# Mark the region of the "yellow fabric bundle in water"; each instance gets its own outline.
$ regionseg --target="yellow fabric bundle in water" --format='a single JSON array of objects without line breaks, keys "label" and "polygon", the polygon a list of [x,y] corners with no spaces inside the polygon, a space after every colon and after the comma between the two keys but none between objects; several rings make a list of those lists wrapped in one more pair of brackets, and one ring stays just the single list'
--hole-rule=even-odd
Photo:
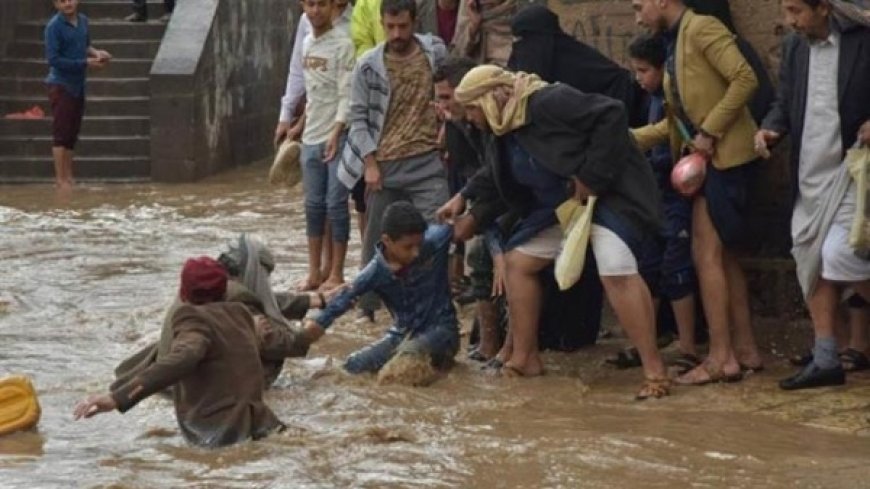
[{"label": "yellow fabric bundle in water", "polygon": [[584,205],[574,199],[570,199],[563,203],[556,211],[557,217],[563,230],[565,237],[562,247],[555,264],[555,277],[561,290],[566,290],[573,286],[580,278],[584,268],[587,249],[591,231],[592,219],[596,197],[590,196]]},{"label": "yellow fabric bundle in water", "polygon": [[41,411],[35,391],[29,379],[22,376],[11,376],[0,379],[0,436],[18,431],[34,428],[40,419]]},{"label": "yellow fabric bundle in water", "polygon": [[870,212],[870,199],[867,194],[870,189],[870,148],[864,147],[851,149],[847,152],[846,161],[847,167],[856,184],[857,192],[856,212],[854,216],[849,239],[849,243],[859,254],[870,254],[870,220],[868,216]]}]

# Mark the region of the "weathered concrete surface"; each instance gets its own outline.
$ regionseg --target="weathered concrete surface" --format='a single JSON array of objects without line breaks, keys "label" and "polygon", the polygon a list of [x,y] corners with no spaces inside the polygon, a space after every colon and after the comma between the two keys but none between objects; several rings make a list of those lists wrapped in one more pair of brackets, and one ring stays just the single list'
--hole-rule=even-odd
[{"label": "weathered concrete surface", "polygon": [[242,2],[227,0],[187,0],[179,3],[151,71],[152,163],[152,178],[157,181],[191,181],[227,168],[259,160],[271,153],[271,139],[285,82],[295,17],[292,0],[254,0]]},{"label": "weathered concrete surface", "polygon": [[15,33],[15,27],[18,22],[25,20],[31,20],[48,15],[52,10],[50,1],[43,2],[31,0],[0,0],[0,54],[5,53],[7,43],[12,40]]}]

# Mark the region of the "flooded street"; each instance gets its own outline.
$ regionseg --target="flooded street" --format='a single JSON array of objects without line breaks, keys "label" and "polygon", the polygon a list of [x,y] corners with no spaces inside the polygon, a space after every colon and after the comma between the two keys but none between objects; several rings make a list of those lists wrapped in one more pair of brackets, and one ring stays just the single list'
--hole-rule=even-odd
[{"label": "flooded street", "polygon": [[[638,370],[617,372],[600,366],[603,357],[618,347],[613,342],[573,354],[546,354],[548,375],[528,381],[486,377],[460,353],[460,363],[447,377],[424,389],[376,385],[372,377],[347,377],[335,368],[349,352],[381,335],[388,317],[382,312],[379,326],[359,326],[342,319],[304,359],[290,360],[266,400],[290,429],[262,441],[209,452],[186,445],[177,428],[171,402],[160,398],[148,399],[125,415],[114,413],[73,423],[72,406],[86,394],[106,391],[117,363],[157,335],[165,309],[176,290],[181,263],[190,255],[217,255],[227,241],[244,231],[258,234],[271,246],[279,263],[272,280],[276,290],[292,287],[305,271],[303,210],[299,191],[269,188],[265,180],[266,168],[257,165],[191,185],[84,185],[71,196],[57,196],[51,186],[0,186],[0,376],[17,372],[33,378],[44,411],[38,432],[0,438],[0,488],[109,487],[442,488],[870,488],[870,374],[851,375],[847,387],[785,393],[776,388],[775,381],[792,370],[783,360],[769,355],[766,371],[737,384],[675,389],[670,399],[637,403],[631,401],[642,376]],[[351,246],[348,278],[357,266],[358,245]]]}]

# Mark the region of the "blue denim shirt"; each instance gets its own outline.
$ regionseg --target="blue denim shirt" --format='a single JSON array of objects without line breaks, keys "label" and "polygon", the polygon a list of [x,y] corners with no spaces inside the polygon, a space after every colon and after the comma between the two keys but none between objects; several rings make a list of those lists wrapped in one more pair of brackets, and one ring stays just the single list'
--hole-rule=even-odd
[{"label": "blue denim shirt", "polygon": [[430,225],[425,233],[419,256],[411,265],[396,273],[392,271],[383,255],[380,243],[373,259],[360,273],[349,287],[336,296],[314,320],[325,329],[336,319],[352,307],[354,299],[367,292],[373,291],[380,297],[395,319],[393,331],[401,334],[418,333],[433,327],[456,327],[457,322],[455,310],[451,298],[448,277],[448,252],[453,232],[452,227],[444,225]]},{"label": "blue denim shirt", "polygon": [[50,67],[50,70],[45,82],[49,84],[59,84],[66,88],[70,94],[76,97],[84,97],[87,66],[87,52],[90,45],[90,41],[87,17],[78,13],[78,20],[75,26],[66,19],[62,14],[58,13],[48,23],[44,32],[46,58]]}]

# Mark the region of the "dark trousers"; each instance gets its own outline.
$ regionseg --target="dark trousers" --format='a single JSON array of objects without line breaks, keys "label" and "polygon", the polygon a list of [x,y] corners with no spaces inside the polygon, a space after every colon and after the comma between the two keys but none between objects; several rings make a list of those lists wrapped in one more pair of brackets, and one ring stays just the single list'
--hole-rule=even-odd
[{"label": "dark trousers", "polygon": [[[147,0],[133,0],[133,8],[134,12],[141,15],[146,17],[148,16],[147,7]],[[175,0],[164,0],[164,8],[166,13],[172,13],[174,9],[175,5]]]}]

